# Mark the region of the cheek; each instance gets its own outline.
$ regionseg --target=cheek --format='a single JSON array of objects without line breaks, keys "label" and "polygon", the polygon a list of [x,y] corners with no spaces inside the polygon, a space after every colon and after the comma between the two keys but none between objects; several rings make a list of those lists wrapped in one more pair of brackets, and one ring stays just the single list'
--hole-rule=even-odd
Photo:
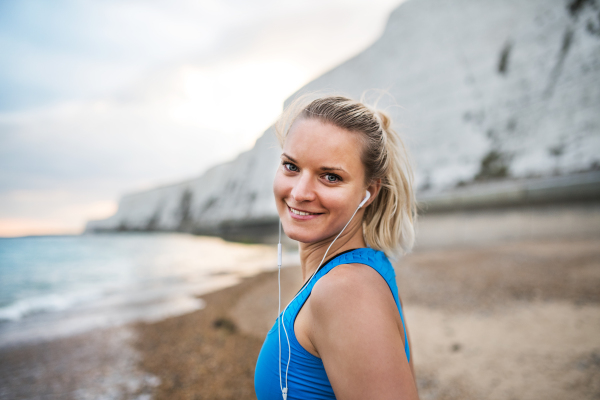
[{"label": "cheek", "polygon": [[276,173],[273,185],[273,192],[277,203],[281,202],[282,198],[286,197],[291,189],[290,184],[286,178],[283,174],[280,169]]},{"label": "cheek", "polygon": [[324,195],[320,197],[321,203],[325,208],[327,208],[332,215],[343,219],[348,214],[349,206],[350,202],[348,200],[350,196],[344,192],[340,191],[338,192],[331,192]]}]

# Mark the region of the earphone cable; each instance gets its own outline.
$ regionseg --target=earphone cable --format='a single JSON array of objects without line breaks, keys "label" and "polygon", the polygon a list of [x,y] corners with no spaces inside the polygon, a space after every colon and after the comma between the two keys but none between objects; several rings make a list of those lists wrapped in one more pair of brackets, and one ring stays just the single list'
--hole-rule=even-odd
[{"label": "earphone cable", "polygon": [[[362,205],[362,202],[357,208],[350,219],[344,227],[336,237],[331,243],[327,249],[321,261],[307,282],[303,287],[294,297],[288,304],[284,309],[282,315],[281,313],[280,321],[283,320],[288,307],[303,291],[310,283],[313,278],[319,270],[326,257],[328,252],[332,246],[344,231],[350,223]],[[287,398],[288,378],[288,374],[291,357],[291,347],[287,331],[284,323],[283,325],[283,329],[286,336],[286,340],[288,345],[288,359],[286,368],[285,381],[285,387],[282,387],[282,394],[285,400]],[[281,386],[281,338],[279,335],[279,349],[280,359],[279,363],[280,381],[280,388]],[[281,302],[281,296],[279,296],[279,305]],[[281,226],[281,219],[280,221],[280,228]]]},{"label": "earphone cable", "polygon": [[279,229],[278,252],[278,305],[278,329],[279,351],[279,361],[278,365],[280,389],[281,389],[283,394],[283,389],[281,371],[281,337],[280,333],[281,327],[281,271],[282,258],[281,239],[282,224],[280,219],[279,222]]}]

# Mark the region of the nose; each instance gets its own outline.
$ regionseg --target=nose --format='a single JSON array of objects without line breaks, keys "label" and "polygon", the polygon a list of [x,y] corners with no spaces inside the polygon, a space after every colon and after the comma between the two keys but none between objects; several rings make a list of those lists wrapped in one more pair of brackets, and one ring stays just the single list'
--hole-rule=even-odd
[{"label": "nose", "polygon": [[302,173],[298,178],[290,194],[296,203],[311,201],[315,200],[316,196],[313,185],[314,183],[311,178],[310,174]]}]

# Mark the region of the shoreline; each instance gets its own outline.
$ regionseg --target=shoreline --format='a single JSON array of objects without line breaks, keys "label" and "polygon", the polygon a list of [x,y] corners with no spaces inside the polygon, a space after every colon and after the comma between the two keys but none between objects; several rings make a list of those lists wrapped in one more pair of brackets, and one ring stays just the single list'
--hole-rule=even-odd
[{"label": "shoreline", "polygon": [[[159,374],[148,372],[154,369],[152,358],[158,355],[162,360],[173,358],[161,353],[161,348],[170,354],[178,344],[167,340],[172,339],[181,344],[197,343],[197,341],[180,340],[182,324],[208,345],[219,349],[212,355],[230,354],[219,345],[227,344],[229,335],[235,334],[238,349],[254,349],[263,343],[255,338],[240,338],[233,322],[227,317],[220,317],[235,298],[235,293],[242,293],[245,287],[274,273],[268,270],[249,277],[242,277],[236,284],[197,296],[198,300],[205,303],[205,307],[181,315],[169,316],[159,321],[147,322],[136,322],[110,327],[106,327],[67,336],[26,342],[13,343],[0,348],[0,399],[29,399],[38,398],[93,399],[97,398],[146,400],[156,398],[172,380],[161,376],[161,371],[177,372],[178,366],[166,367],[162,361],[158,364]],[[162,346],[149,345],[158,337],[159,342],[163,337]],[[214,326],[215,319],[220,320],[220,326]],[[175,357],[178,364],[183,356]],[[187,326],[191,322],[193,327]]]},{"label": "shoreline", "polygon": [[[277,271],[266,270],[240,279],[237,283],[195,297],[206,305],[201,309],[151,322],[135,322],[56,338],[16,343],[0,347],[0,399],[29,399],[38,398],[93,399],[100,398],[119,399],[188,398],[185,393],[202,393],[202,398],[216,399],[241,398],[253,398],[254,364],[263,341],[239,328],[231,314],[240,296],[264,283],[276,280]],[[175,376],[188,373],[184,380],[194,384],[182,384]],[[281,270],[287,277],[294,268],[285,268]],[[198,358],[185,357],[194,353]],[[190,371],[201,379],[189,375]],[[291,264],[295,259],[288,255]],[[273,321],[276,315],[276,308],[273,313]],[[223,375],[223,380],[214,378]],[[197,368],[199,362],[203,367]]]},{"label": "shoreline", "polygon": [[170,233],[158,235],[119,235],[17,239],[0,249],[0,291],[2,295],[0,307],[0,347],[43,341],[140,321],[154,321],[200,309],[204,304],[195,297],[238,283],[241,278],[258,273],[276,259],[276,249],[272,246],[229,243],[222,239]]},{"label": "shoreline", "polygon": [[263,340],[256,336],[245,332],[231,312],[246,294],[265,282],[276,277],[276,272],[267,272],[245,279],[237,285],[202,296],[207,305],[204,309],[179,317],[171,318],[155,323],[137,325],[138,339],[135,347],[143,356],[141,364],[142,368],[161,379],[161,385],[157,387],[154,394],[156,399],[187,399],[196,397],[210,399],[254,399],[254,368]]}]

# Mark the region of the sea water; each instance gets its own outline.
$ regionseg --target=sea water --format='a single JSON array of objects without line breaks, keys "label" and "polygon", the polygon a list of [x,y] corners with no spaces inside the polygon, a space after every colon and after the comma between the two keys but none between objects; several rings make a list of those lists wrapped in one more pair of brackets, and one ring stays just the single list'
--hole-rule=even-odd
[{"label": "sea water", "polygon": [[274,267],[277,250],[270,246],[229,243],[217,238],[195,236],[182,234],[102,234],[97,235],[32,237],[0,239],[0,347],[23,342],[45,340],[95,329],[138,321],[153,321],[203,308],[203,302],[198,295],[237,283],[241,278]]}]

